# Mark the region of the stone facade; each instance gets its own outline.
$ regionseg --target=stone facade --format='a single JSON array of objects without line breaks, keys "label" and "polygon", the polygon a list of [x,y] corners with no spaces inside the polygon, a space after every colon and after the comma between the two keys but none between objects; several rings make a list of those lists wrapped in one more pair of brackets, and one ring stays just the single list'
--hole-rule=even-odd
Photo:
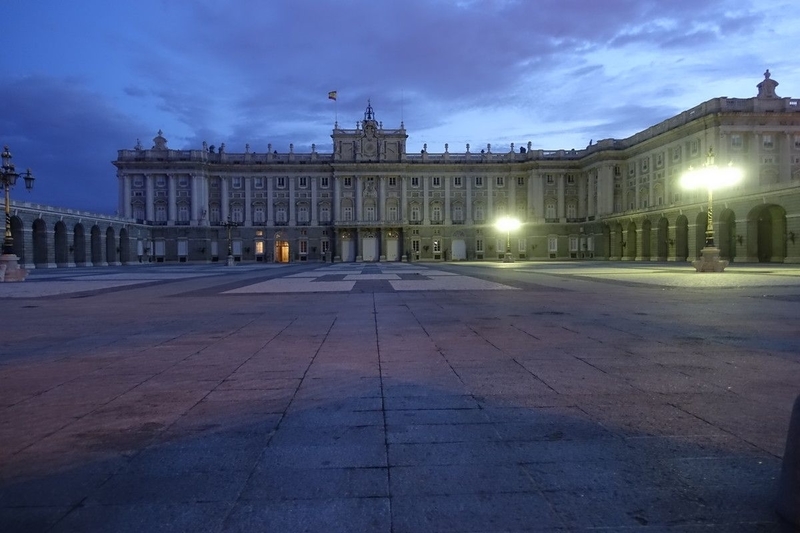
[{"label": "stone facade", "polygon": [[[212,262],[226,259],[229,245],[235,261],[302,261],[501,260],[509,237],[512,255],[518,260],[573,260],[690,261],[699,257],[705,239],[707,194],[681,190],[678,179],[687,168],[703,165],[711,148],[718,162],[729,162],[744,169],[745,179],[736,186],[714,192],[715,237],[723,259],[739,262],[800,262],[800,167],[800,100],[776,96],[776,83],[767,70],[754,98],[715,98],[625,139],[603,139],[581,150],[535,150],[528,145],[496,154],[489,145],[476,151],[451,152],[447,144],[441,153],[407,153],[405,127],[385,129],[370,104],[353,130],[333,126],[331,153],[316,151],[279,153],[270,146],[263,152],[229,153],[224,146],[172,151],[160,131],[149,149],[120,150],[115,164],[119,183],[119,218],[108,217],[88,227],[82,218],[44,210],[39,216],[18,206],[15,231],[25,235],[19,254],[27,266],[148,262]],[[506,214],[522,220],[522,227],[511,236],[495,230],[494,221]]]}]

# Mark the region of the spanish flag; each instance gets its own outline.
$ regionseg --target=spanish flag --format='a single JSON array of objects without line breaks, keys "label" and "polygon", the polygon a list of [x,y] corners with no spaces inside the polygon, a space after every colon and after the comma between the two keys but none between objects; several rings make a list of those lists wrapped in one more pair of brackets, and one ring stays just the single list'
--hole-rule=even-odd
[{"label": "spanish flag", "polygon": [[335,100],[333,101],[337,100],[337,91],[331,91],[329,92],[328,93],[328,99]]}]

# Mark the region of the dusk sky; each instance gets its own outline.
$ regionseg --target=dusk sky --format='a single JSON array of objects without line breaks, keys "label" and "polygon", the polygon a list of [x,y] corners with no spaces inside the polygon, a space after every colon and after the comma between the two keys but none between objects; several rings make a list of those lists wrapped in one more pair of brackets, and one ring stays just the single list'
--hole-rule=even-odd
[{"label": "dusk sky", "polygon": [[[626,137],[707,100],[721,96],[750,98],[769,67],[780,96],[800,97],[800,30],[800,12],[795,1],[726,0],[243,0],[78,0],[3,1],[4,50],[0,58],[0,144],[10,145],[18,172],[30,166],[37,180],[31,194],[18,184],[11,199],[114,214],[117,208],[117,177],[113,161],[119,149],[132,149],[139,138],[146,149],[160,128],[172,149],[200,149],[203,141],[219,146],[224,141],[228,152],[266,151],[268,142],[278,151],[308,151],[314,142],[319,152],[330,152],[335,112],[342,128],[354,128],[370,98],[378,120],[387,128],[407,127],[409,152],[418,152],[426,142],[430,152],[463,152],[469,142],[474,153],[490,143],[495,153],[532,142],[534,149],[585,148],[591,140]],[[326,97],[331,90],[339,91],[336,104]]]}]

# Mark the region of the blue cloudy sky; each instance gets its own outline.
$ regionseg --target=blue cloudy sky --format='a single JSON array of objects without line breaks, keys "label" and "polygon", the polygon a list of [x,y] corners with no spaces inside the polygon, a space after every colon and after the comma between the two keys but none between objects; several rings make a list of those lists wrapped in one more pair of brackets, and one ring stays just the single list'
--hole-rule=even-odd
[{"label": "blue cloudy sky", "polygon": [[[269,142],[277,150],[307,151],[314,142],[319,152],[329,151],[335,111],[342,127],[351,128],[361,119],[368,98],[385,127],[398,127],[402,119],[409,134],[408,151],[419,151],[426,142],[430,151],[462,152],[467,142],[475,152],[490,142],[494,151],[507,150],[511,142],[545,149],[584,148],[592,139],[623,138],[715,96],[752,97],[767,67],[779,84],[778,95],[800,97],[800,73],[796,52],[800,47],[800,11],[791,0],[315,0],[7,0],[3,2],[4,50],[0,58],[0,143],[10,145],[18,170],[31,166],[38,181],[30,194],[17,187],[11,198],[113,214],[117,207],[117,182],[112,162],[118,149],[133,148],[138,138],[147,149],[160,128],[173,149],[184,149],[225,142],[228,152],[265,151]],[[338,90],[337,104],[326,98],[330,90]]]}]

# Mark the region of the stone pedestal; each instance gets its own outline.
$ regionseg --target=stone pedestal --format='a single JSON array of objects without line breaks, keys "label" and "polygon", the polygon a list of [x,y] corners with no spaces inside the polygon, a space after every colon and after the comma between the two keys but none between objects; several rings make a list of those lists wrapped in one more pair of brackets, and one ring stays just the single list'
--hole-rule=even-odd
[{"label": "stone pedestal", "polygon": [[515,261],[514,260],[512,255],[510,252],[506,252],[504,256],[503,262],[507,263],[511,263]]},{"label": "stone pedestal", "polygon": [[5,272],[3,281],[7,282],[24,281],[28,274],[27,270],[19,266],[18,257],[14,254],[2,254],[0,257],[0,265],[5,265]]},{"label": "stone pedestal", "polygon": [[235,265],[234,258],[232,255],[228,255],[227,257],[226,266],[233,266]]},{"label": "stone pedestal", "polygon": [[715,247],[706,247],[701,250],[701,258],[691,263],[696,269],[697,272],[722,272],[728,266],[729,262],[724,260],[719,260],[720,249]]}]

